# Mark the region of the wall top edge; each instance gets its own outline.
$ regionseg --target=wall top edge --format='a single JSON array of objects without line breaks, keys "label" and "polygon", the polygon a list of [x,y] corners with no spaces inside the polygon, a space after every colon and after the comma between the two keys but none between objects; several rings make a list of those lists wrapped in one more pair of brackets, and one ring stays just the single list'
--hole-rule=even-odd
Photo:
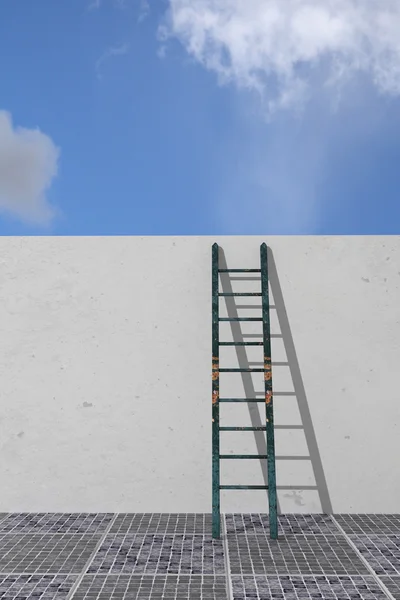
[{"label": "wall top edge", "polygon": [[314,234],[278,235],[218,235],[128,235],[28,235],[24,236],[2,235],[0,239],[15,240],[22,240],[35,239],[42,240],[47,239],[51,240],[60,239],[116,239],[120,238],[125,239],[138,239],[142,240],[149,239],[207,239],[211,241],[234,239],[252,239],[257,240],[280,239],[347,239],[351,238],[364,239],[375,239],[400,238],[400,234],[354,234],[349,235],[331,234],[326,235]]}]

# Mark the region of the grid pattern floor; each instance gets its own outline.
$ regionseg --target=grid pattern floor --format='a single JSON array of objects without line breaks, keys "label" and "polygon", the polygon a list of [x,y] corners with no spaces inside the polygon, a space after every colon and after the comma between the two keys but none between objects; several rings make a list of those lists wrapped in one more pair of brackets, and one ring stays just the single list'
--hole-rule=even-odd
[{"label": "grid pattern floor", "polygon": [[0,515],[0,600],[295,600],[400,600],[400,515],[280,515],[279,520],[279,540],[270,540],[268,514],[226,514],[221,517],[221,540],[211,539],[211,514],[118,514],[102,513],[90,514],[16,513]]}]

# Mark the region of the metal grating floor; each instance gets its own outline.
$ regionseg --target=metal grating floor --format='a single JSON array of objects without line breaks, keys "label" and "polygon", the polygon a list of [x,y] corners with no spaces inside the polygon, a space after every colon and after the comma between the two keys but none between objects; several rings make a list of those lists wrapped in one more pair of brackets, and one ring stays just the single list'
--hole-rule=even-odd
[{"label": "metal grating floor", "polygon": [[154,514],[0,514],[0,599],[13,600],[290,600],[400,600],[400,515],[280,515],[279,520],[279,540],[269,540],[268,514],[223,514],[221,540],[211,539],[211,514]]}]

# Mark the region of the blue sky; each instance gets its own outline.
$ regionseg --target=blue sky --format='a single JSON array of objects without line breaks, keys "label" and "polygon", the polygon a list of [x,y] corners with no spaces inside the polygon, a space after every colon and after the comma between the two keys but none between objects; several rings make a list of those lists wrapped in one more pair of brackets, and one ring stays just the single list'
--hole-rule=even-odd
[{"label": "blue sky", "polygon": [[[400,99],[400,58],[389,30],[376,34],[364,15],[350,31],[328,25],[323,37],[331,44],[316,67],[321,41],[296,29],[296,40],[304,43],[304,55],[292,57],[298,71],[309,84],[305,101],[294,78],[283,76],[272,56],[274,49],[261,47],[256,31],[253,46],[245,51],[238,43],[240,19],[255,28],[248,15],[238,12],[228,24],[222,12],[228,0],[201,0],[153,0],[148,7],[142,0],[103,0],[92,5],[84,0],[57,1],[3,0],[0,9],[0,61],[2,78],[0,111],[4,111],[0,139],[0,234],[5,235],[127,235],[400,234]],[[343,48],[343,65],[358,57],[349,39],[373,49],[363,65],[342,86],[324,87],[329,51]],[[208,36],[211,43],[202,46],[206,9],[223,16]],[[380,66],[376,61],[383,51],[392,68],[377,82]],[[389,0],[383,0],[394,24],[400,25],[400,13]],[[43,132],[28,139],[18,134],[18,127]],[[255,83],[247,77],[253,73],[261,76]],[[307,31],[313,28],[313,15],[307,21]],[[341,93],[339,105],[333,104],[339,89]],[[290,107],[283,106],[285,97],[291,97]],[[279,107],[272,110],[272,97]],[[292,46],[280,49],[290,54]],[[167,29],[168,39],[159,34]],[[253,9],[261,0],[252,0]]]}]

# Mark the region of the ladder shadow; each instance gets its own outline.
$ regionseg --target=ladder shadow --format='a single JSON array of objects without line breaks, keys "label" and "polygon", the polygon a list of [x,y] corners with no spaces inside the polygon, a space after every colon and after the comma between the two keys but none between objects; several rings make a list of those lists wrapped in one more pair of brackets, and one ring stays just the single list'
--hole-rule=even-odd
[{"label": "ladder shadow", "polygon": [[[294,393],[290,394],[296,397],[302,425],[296,427],[276,424],[275,429],[303,429],[314,475],[316,486],[277,486],[277,490],[317,489],[323,514],[333,514],[332,505],[315,432],[299,363],[274,257],[272,250],[268,245],[268,260],[269,282],[274,301],[274,307],[276,311],[281,333],[278,337],[283,339],[287,360],[294,388]],[[227,293],[233,293],[232,281],[260,281],[260,276],[254,277],[231,277],[229,273],[222,273],[220,277],[222,292]],[[261,395],[255,388],[251,373],[242,372],[241,374],[245,397],[250,399]],[[241,370],[255,366],[254,361],[249,361],[246,350],[246,346],[235,346],[238,363]],[[248,408],[252,427],[260,427],[265,426],[265,420],[261,420],[257,404],[248,403]],[[262,335],[250,336],[242,333],[240,322],[231,321],[231,331],[234,342],[243,342],[245,337],[257,337],[262,341]],[[265,432],[260,431],[253,431],[258,454],[265,454],[266,448]],[[225,296],[226,309],[229,318],[238,318],[238,309],[234,297]],[[264,485],[268,486],[268,475],[266,460],[260,459],[260,464]],[[228,269],[224,250],[220,246],[219,251],[220,268]],[[299,457],[284,456],[286,460],[295,460]],[[274,397],[288,394],[275,392]],[[278,514],[281,514],[280,505],[278,497]],[[268,494],[266,490],[267,500],[268,504]]]}]

